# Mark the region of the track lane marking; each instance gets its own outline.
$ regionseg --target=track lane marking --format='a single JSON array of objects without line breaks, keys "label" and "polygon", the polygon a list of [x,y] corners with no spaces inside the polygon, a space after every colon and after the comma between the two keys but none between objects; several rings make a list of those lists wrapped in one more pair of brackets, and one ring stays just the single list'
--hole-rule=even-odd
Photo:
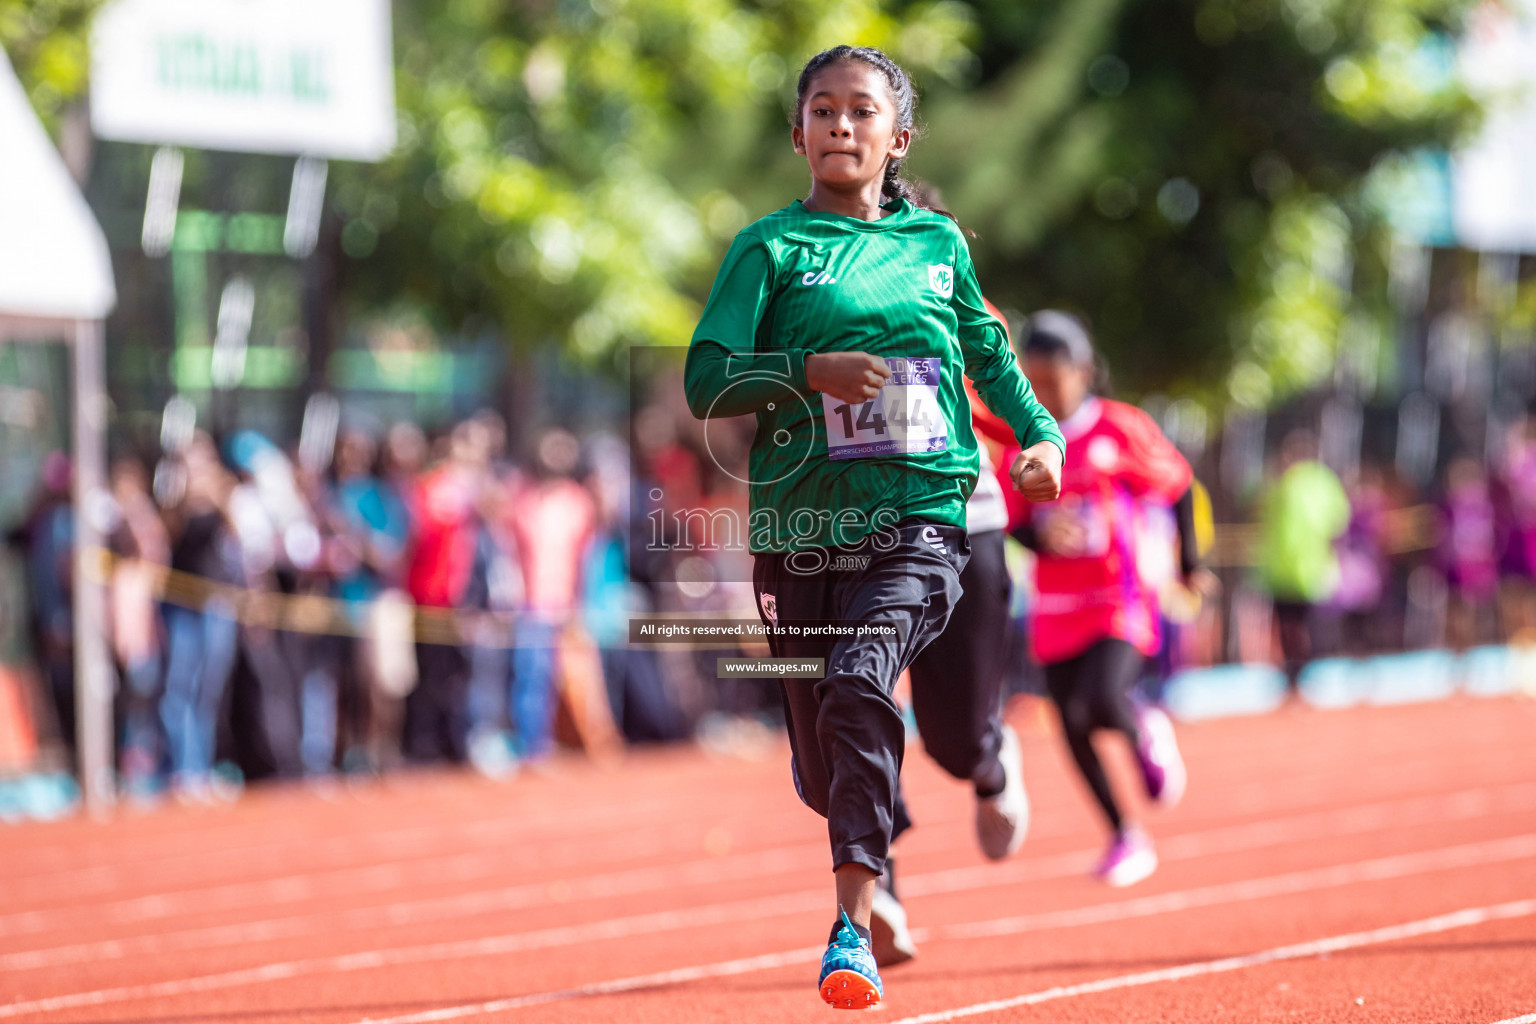
[{"label": "track lane marking", "polygon": [[[573,925],[478,939],[370,950],[340,955],[275,963],[198,977],[96,990],[0,1005],[0,1018],[145,998],[168,997],[314,975],[487,956],[649,934],[748,919],[825,909],[826,893],[818,892],[747,900],[684,911],[664,911],[584,925]],[[1206,887],[1058,913],[1092,915],[1081,920],[1064,917],[1053,926],[1096,923],[1311,890],[1296,880],[1298,874],[1312,874],[1311,889],[1404,877],[1416,873],[1528,858],[1536,854],[1536,833],[1496,840],[1356,862],[1302,873],[1292,873],[1218,887]],[[1224,900],[1204,894],[1211,888],[1230,889]],[[976,922],[969,926],[948,926],[954,938],[954,930],[981,927],[992,922]],[[1161,899],[1164,906],[1150,910],[1147,903]],[[996,919],[1015,927],[1016,918]],[[1177,897],[1191,901],[1184,906]]]},{"label": "track lane marking", "polygon": [[1281,961],[1310,958],[1325,954],[1474,926],[1494,921],[1516,919],[1536,914],[1536,898],[1466,909],[1416,921],[1270,949],[1255,953],[1187,964],[1182,966],[1113,977],[1076,985],[1062,986],[1023,995],[903,1018],[890,1024],[934,1024],[1062,999],[1234,971]]},{"label": "track lane marking", "polygon": [[[1199,962],[1050,989],[1011,998],[899,1019],[891,1024],[938,1024],[955,1019],[1072,997],[1237,970],[1283,960],[1300,959],[1343,950],[1536,914],[1536,900],[1524,900],[1478,908],[1471,908],[1413,922],[1285,946],[1247,955]],[[818,960],[823,950],[820,946],[636,976],[553,991],[383,1018],[366,1017],[353,1024],[425,1024],[510,1011],[525,1007],[686,983],[691,981],[744,974]],[[1536,1024],[1536,1014],[1496,1023],[1501,1024]]]},{"label": "track lane marking", "polygon": [[[775,865],[793,863],[792,850],[822,851],[819,844],[795,844],[756,853],[696,861],[674,868],[645,868],[564,882],[560,880],[330,912],[0,954],[0,970],[26,970],[134,956],[299,937],[335,927],[354,928],[396,926],[539,906],[673,889],[682,884],[728,880],[742,873],[772,871]],[[1177,835],[1160,843],[1160,856],[1170,862],[1395,828],[1462,820],[1536,807],[1536,784],[1524,783],[1496,789],[1478,788],[1432,797],[1420,797]],[[1078,875],[1097,851],[1081,850],[1005,864],[946,869],[903,877],[903,890],[909,897],[960,892]],[[695,873],[679,880],[678,869]]]},{"label": "track lane marking", "polygon": [[[1179,834],[1157,840],[1156,848],[1162,862],[1177,862],[1226,853],[1245,852],[1320,838],[1328,839],[1398,828],[1470,820],[1491,815],[1536,809],[1536,783],[1520,783],[1502,787],[1481,787],[1444,794],[1378,802]],[[902,890],[907,895],[930,895],[1039,879],[1040,861],[1020,860],[1000,865],[992,864],[936,871],[902,878]],[[1100,849],[1057,855],[1050,860],[1078,858],[1073,870],[1083,871]]]},{"label": "track lane marking", "polygon": [[[85,865],[20,876],[10,869],[0,884],[0,893],[16,895],[5,886],[16,886],[22,891],[33,890],[38,882],[52,881],[77,893],[85,886],[110,886],[123,881],[121,864]],[[312,850],[315,846],[356,848],[358,836],[335,835],[294,838],[256,846],[237,842],[234,851],[219,850],[222,857],[268,858],[276,850],[297,846]],[[1272,795],[1277,786],[1304,793],[1337,778],[1338,772],[1317,772],[1250,783],[1234,783],[1227,795],[1253,792]],[[527,814],[495,815],[448,827],[461,830],[475,838],[491,839],[528,826],[531,819]],[[190,840],[205,840],[215,835],[227,835],[230,840],[239,840],[237,833],[270,830],[272,821],[226,822],[222,828],[210,829],[206,826],[170,836],[180,847]],[[401,849],[421,849],[421,842],[442,836],[443,826],[414,826],[375,834],[368,838],[385,846],[398,842]],[[538,827],[611,819],[614,807],[540,812],[532,818]],[[130,858],[140,867],[148,862],[171,863],[206,863],[210,854],[206,849],[190,853],[182,851],[160,855],[136,854]],[[1393,778],[1400,778],[1405,768],[1444,768],[1443,761],[1429,756],[1406,762],[1394,762],[1390,771]],[[57,844],[28,851],[35,858],[46,853],[73,851],[78,845]],[[1362,765],[1370,775],[1389,771],[1376,759],[1362,758]],[[170,841],[163,835],[131,837],[142,845]],[[346,809],[362,811],[372,794],[360,798]],[[627,812],[640,810],[632,800],[618,806]],[[670,802],[651,801],[650,809],[670,806]],[[1238,801],[1245,805],[1236,811],[1249,814],[1251,801]],[[339,868],[368,867],[342,863]],[[48,912],[46,906],[26,913]],[[794,813],[802,812],[796,803]]]},{"label": "track lane marking", "polygon": [[[611,856],[663,855],[675,851],[676,830],[667,825],[652,829],[658,839],[647,847],[634,833],[604,840],[573,838],[543,846],[534,845],[524,864],[512,863],[504,849],[488,849],[454,853],[440,853],[419,859],[342,866],[254,881],[246,881],[152,893],[106,903],[98,902],[51,908],[41,908],[0,915],[0,938],[12,938],[87,924],[100,925],[104,917],[125,924],[199,913],[300,902],[319,894],[334,895],[325,888],[327,880],[338,878],[359,883],[346,895],[363,895],[420,885],[424,880],[409,875],[427,870],[427,882],[441,881],[445,870],[450,880],[468,881],[552,861],[567,864],[605,861]],[[805,842],[806,849],[824,849],[826,843]],[[795,817],[802,817],[803,809],[795,807]],[[537,884],[547,887],[557,879]],[[655,818],[654,809],[646,815]]]},{"label": "track lane marking", "polygon": [[[46,930],[50,916],[77,914],[97,915],[105,907],[115,908],[124,920],[134,920],[135,908],[141,908],[138,917],[161,917],[178,900],[196,898],[196,908],[206,910],[206,896],[239,890],[273,890],[335,875],[346,875],[397,866],[406,871],[476,858],[508,868],[506,840],[528,841],[528,819],[510,815],[460,827],[471,846],[483,842],[480,848],[445,850],[440,843],[444,830],[440,827],[425,826],[361,836],[361,846],[377,846],[386,859],[320,864],[307,871],[247,881],[208,884],[124,897],[108,903],[100,902],[100,883],[121,866],[100,866],[68,873],[54,884],[67,888],[69,896],[96,895],[97,902],[50,907],[43,906],[0,916],[0,936]],[[593,839],[579,840],[570,828],[556,840],[580,851],[596,851],[600,857],[634,848],[637,837],[594,845]],[[286,841],[251,847],[238,846],[233,853],[268,863],[277,852],[296,845],[306,846],[302,841]],[[355,850],[360,844],[358,836],[318,840],[305,847],[310,853],[323,849],[322,857],[335,857],[335,851]],[[674,807],[674,802],[657,800],[632,807],[635,816],[651,820]],[[598,834],[613,828],[615,815],[591,815]],[[195,863],[206,863],[214,853],[203,851],[185,857]],[[668,838],[671,831],[660,826],[651,829],[659,841]],[[249,902],[260,903],[271,897],[262,891]],[[26,884],[19,881],[12,889],[25,892]],[[144,885],[166,884],[157,878]]]},{"label": "track lane marking", "polygon": [[[0,969],[25,970],[89,961],[297,937],[335,926],[358,928],[409,924],[461,916],[654,891],[637,882],[658,882],[657,889],[676,888],[677,876],[657,876],[658,868],[645,868],[565,882],[558,880],[340,911],[334,911],[0,954]],[[1430,797],[1417,797],[1177,835],[1160,842],[1160,856],[1170,862],[1392,828],[1462,820],[1536,807],[1536,784],[1525,783],[1499,788],[1478,788]],[[934,895],[1079,874],[1096,851],[1081,850],[1006,864],[940,870],[903,877],[903,890],[909,895]],[[820,843],[791,845],[757,853],[695,861],[683,866],[684,870],[698,870],[700,882],[719,880],[737,871],[769,871],[773,853],[789,854],[793,849],[822,850]]]},{"label": "track lane marking", "polygon": [[743,974],[818,961],[824,952],[824,946],[815,946],[712,964],[670,970],[559,990],[380,1019],[366,1018],[357,1024],[422,1024],[513,1010],[525,1007],[686,983],[711,978]]},{"label": "track lane marking", "polygon": [[[120,856],[140,868],[207,859],[208,849],[186,852],[188,842],[214,842],[213,851],[261,861],[277,850],[294,847],[312,851],[318,844],[355,850],[360,836],[349,834],[292,836],[264,843],[246,842],[249,838],[269,835],[274,826],[288,824],[295,809],[306,810],[313,806],[307,798],[299,802],[300,791],[294,789],[279,796],[292,807],[269,802],[238,822],[225,817],[237,813],[237,805],[222,805],[191,813],[206,815],[196,827],[174,833],[139,834],[122,838]],[[414,839],[440,839],[446,832],[496,836],[532,828],[571,829],[589,821],[603,827],[619,811],[643,814],[673,805],[672,801],[658,799],[592,807],[490,815],[473,819],[384,830],[362,838],[365,843],[387,846],[396,842],[409,849]],[[120,863],[108,865],[79,864],[67,867],[48,866],[32,873],[8,866],[3,892],[9,897],[14,889],[24,891],[44,881],[69,886],[82,881],[73,875],[96,876],[104,867],[121,870]],[[30,850],[33,861],[80,849],[83,843],[55,844]],[[342,809],[363,815],[375,794],[361,795]],[[173,846],[174,852],[154,853],[127,848],[147,846]],[[276,808],[287,813],[269,815]]]},{"label": "track lane marking", "polygon": [[1007,917],[969,924],[942,926],[932,929],[940,940],[962,940],[1018,934],[1029,931],[1096,924],[1212,906],[1324,890],[1363,882],[1384,881],[1433,872],[1536,858],[1536,833],[1526,835],[1380,858],[1343,865],[1297,871],[1257,879],[1217,884],[1131,899],[1116,903]]}]

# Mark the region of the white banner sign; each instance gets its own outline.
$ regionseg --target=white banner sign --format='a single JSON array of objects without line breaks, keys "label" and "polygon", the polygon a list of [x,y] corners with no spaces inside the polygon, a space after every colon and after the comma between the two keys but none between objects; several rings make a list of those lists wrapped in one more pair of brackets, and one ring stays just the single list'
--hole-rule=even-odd
[{"label": "white banner sign", "polygon": [[91,113],[94,130],[100,138],[216,149],[309,155],[375,161],[390,152],[396,141],[389,0],[112,0],[98,15],[92,41]]}]

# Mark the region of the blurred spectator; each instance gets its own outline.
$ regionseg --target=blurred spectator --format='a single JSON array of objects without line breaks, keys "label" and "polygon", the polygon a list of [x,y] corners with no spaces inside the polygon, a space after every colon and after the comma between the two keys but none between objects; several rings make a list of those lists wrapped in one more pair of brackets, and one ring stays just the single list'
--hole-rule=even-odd
[{"label": "blurred spectator", "polygon": [[511,494],[507,525],[522,573],[522,599],[515,622],[510,708],[520,757],[539,758],[547,755],[551,747],[559,650],[573,641],[561,635],[579,625],[575,618],[582,592],[583,564],[596,527],[596,505],[589,491],[574,479],[580,458],[580,444],[571,432],[559,428],[545,431],[537,442],[533,475]]},{"label": "blurred spectator", "polygon": [[[352,705],[355,709],[350,736],[356,754],[343,759],[344,765],[380,768],[399,754],[387,738],[398,730],[400,719],[399,699],[404,691],[397,678],[389,678],[380,649],[381,627],[389,627],[388,614],[397,611],[404,596],[400,588],[412,523],[404,500],[393,485],[374,473],[379,454],[373,436],[358,430],[347,430],[338,439],[328,514],[334,530],[329,561],[334,580],[333,594],[346,604],[348,619],[355,634],[332,646],[344,653],[336,671],[351,685]],[[385,622],[378,622],[374,610],[387,594]]]},{"label": "blurred spectator", "polygon": [[510,729],[508,706],[511,682],[510,620],[521,601],[523,581],[509,529],[507,511],[512,495],[519,485],[520,470],[506,458],[506,427],[503,418],[490,410],[480,410],[473,419],[483,434],[486,453],[473,567],[465,601],[466,608],[485,611],[465,615],[470,664],[466,712],[468,727],[467,756],[476,769],[495,779],[516,772],[518,765],[516,745]]},{"label": "blurred spectator", "polygon": [[163,572],[170,564],[171,552],[169,535],[149,490],[149,477],[142,462],[127,457],[113,464],[110,481],[115,520],[108,540],[116,558],[109,592],[110,626],[113,648],[123,681],[119,693],[122,721],[120,763],[125,786],[130,795],[148,797],[156,791],[164,751],[157,706],[160,696],[164,658],[163,637],[156,596]]},{"label": "blurred spectator", "polygon": [[30,608],[30,631],[34,652],[46,681],[59,738],[65,750],[75,750],[73,619],[74,512],[71,503],[71,461],[61,452],[52,452],[44,459],[41,475],[41,490],[24,520],[11,539],[25,549]]},{"label": "blurred spectator", "polygon": [[1348,526],[1336,545],[1339,563],[1339,582],[1332,599],[1333,610],[1343,618],[1343,634],[1346,651],[1358,655],[1372,653],[1386,645],[1380,628],[1381,612],[1391,567],[1386,551],[1387,518],[1391,503],[1381,469],[1369,465],[1362,468],[1358,479],[1349,492],[1350,514]]},{"label": "blurred spectator", "polygon": [[371,766],[391,768],[401,757],[405,701],[418,682],[415,636],[415,611],[405,580],[418,517],[415,508],[417,475],[422,471],[427,449],[425,437],[415,424],[400,421],[387,430],[380,467],[379,483],[386,505],[395,503],[404,520],[405,539],[394,565],[387,575],[389,582],[370,606],[366,652],[371,686],[366,743]]},{"label": "blurred spectator", "polygon": [[1497,631],[1495,600],[1498,588],[1499,550],[1495,511],[1487,475],[1480,462],[1462,456],[1454,460],[1447,471],[1445,493],[1442,505],[1445,528],[1438,555],[1450,589],[1447,616],[1448,641],[1455,647],[1465,647],[1492,639]]},{"label": "blurred spectator", "polygon": [[1334,596],[1341,577],[1335,541],[1349,526],[1350,505],[1337,475],[1316,459],[1316,440],[1310,432],[1298,429],[1286,437],[1281,452],[1281,473],[1263,500],[1258,568],[1262,582],[1272,596],[1284,666],[1290,690],[1294,693],[1301,669],[1307,660],[1326,652],[1325,627],[1317,621],[1318,609]]},{"label": "blurred spectator", "polygon": [[[263,435],[249,430],[234,434],[227,446],[229,460],[240,476],[229,497],[229,515],[238,543],[246,586],[262,595],[261,614],[245,618],[240,627],[240,660],[232,698],[241,711],[232,734],[238,761],[248,776],[294,777],[305,769],[302,747],[305,705],[314,714],[334,716],[334,686],[327,690],[324,676],[313,672],[319,647],[312,623],[297,620],[290,629],[284,615],[280,595],[315,594],[323,585],[319,573],[322,536],[301,484],[301,477],[288,455]],[[322,722],[314,726],[324,732],[334,725]],[[313,687],[305,702],[305,686]]]},{"label": "blurred spectator", "polygon": [[[407,588],[418,608],[455,611],[464,607],[474,567],[480,523],[478,511],[487,453],[483,427],[470,420],[455,427],[447,439],[441,460],[419,478],[409,503],[416,517],[414,545],[407,564]],[[418,683],[406,701],[403,748],[406,757],[419,761],[446,759],[461,763],[467,756],[468,722],[466,705],[469,665],[453,620],[438,616],[436,628],[416,645]]]},{"label": "blurred spectator", "polygon": [[1502,523],[1501,532],[1506,538],[1501,566],[1503,577],[1501,600],[1501,613],[1507,638],[1527,643],[1536,638],[1536,419],[1522,415],[1510,427],[1506,437],[1496,490],[1496,502]]},{"label": "blurred spectator", "polygon": [[[239,632],[232,604],[215,589],[198,608],[172,604],[166,606],[167,667],[160,713],[167,737],[174,790],[178,796],[195,801],[210,798],[220,705],[237,657]],[[185,491],[173,513],[171,568],[216,583],[242,585],[246,579],[240,547],[228,513],[235,482],[221,462],[216,447],[206,433],[197,432],[180,457]]]}]

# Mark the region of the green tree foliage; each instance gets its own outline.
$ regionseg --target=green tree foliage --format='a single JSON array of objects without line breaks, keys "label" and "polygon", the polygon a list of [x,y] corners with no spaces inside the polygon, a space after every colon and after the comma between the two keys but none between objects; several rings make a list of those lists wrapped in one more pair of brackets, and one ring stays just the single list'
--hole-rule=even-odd
[{"label": "green tree foliage", "polygon": [[683,342],[723,247],[738,227],[804,191],[805,167],[788,149],[784,122],[798,63],[821,47],[847,41],[884,46],[909,66],[922,88],[927,129],[912,162],[979,236],[974,246],[989,294],[1017,309],[1062,304],[1087,314],[1121,378],[1138,391],[1159,388],[1260,404],[1331,369],[1339,337],[1380,329],[1387,232],[1362,187],[1383,156],[1450,142],[1465,125],[1470,106],[1449,72],[1450,34],[1470,0],[975,0],[972,4],[713,0],[595,0],[535,6],[456,0],[437,6],[396,4],[402,147],[386,165],[342,171],[343,248],[355,261],[346,291],[371,304],[403,297],[443,313],[450,324],[478,314],[515,339],[554,341],[595,357],[624,342]]},{"label": "green tree foliage", "polygon": [[90,17],[102,0],[0,0],[0,49],[4,50],[27,91],[32,105],[51,130],[56,130],[58,116],[68,103],[82,94],[87,84],[89,60],[86,32]]},{"label": "green tree foliage", "polygon": [[929,101],[930,135],[914,164],[944,188],[956,213],[982,233],[974,248],[993,299],[1026,310],[1052,304],[1086,313],[1118,376],[1138,391],[1163,388],[1257,405],[1328,374],[1341,336],[1359,336],[1382,312],[1388,231],[1363,188],[1383,156],[1451,142],[1469,121],[1470,104],[1451,75],[1449,34],[1468,5],[1464,0],[1066,0],[1025,17],[1003,0],[979,2],[984,80],[973,91],[939,91]]},{"label": "green tree foliage", "polygon": [[[1167,390],[1259,404],[1329,372],[1341,337],[1371,339],[1388,330],[1383,298],[1388,237],[1370,184],[1416,149],[1446,145],[1468,124],[1471,106],[1454,80],[1451,38],[1471,0],[661,0],[571,0],[511,4],[492,0],[394,1],[400,147],[381,165],[336,165],[332,195],[342,219],[342,295],[358,311],[404,304],[454,329],[479,321],[514,342],[549,342],[595,359],[626,343],[683,343],[726,244],[742,225],[805,191],[805,163],[790,152],[785,121],[799,64],[814,51],[843,41],[883,46],[910,68],[920,87],[927,130],[911,161],[979,236],[973,245],[988,294],[1007,307],[1065,306],[1085,313],[1128,391]],[[0,40],[49,124],[85,88],[87,19],[100,0],[0,0]]]},{"label": "green tree foliage", "polygon": [[492,0],[449,0],[443,4],[395,3],[401,146],[383,166],[342,168],[336,198],[346,220],[341,243],[353,262],[346,276],[346,291],[367,305],[403,300],[435,309],[450,325],[481,317],[515,340],[563,342],[580,356],[599,357],[625,342],[685,344],[722,248],[750,216],[737,192],[749,192],[767,132],[787,150],[784,95],[800,60],[829,41],[855,39],[888,47],[935,81],[956,74],[970,54],[959,42],[969,26],[964,8],[951,3],[914,5],[895,18],[871,0],[783,0],[758,5],[725,0],[573,0],[556,4],[508,4]]}]

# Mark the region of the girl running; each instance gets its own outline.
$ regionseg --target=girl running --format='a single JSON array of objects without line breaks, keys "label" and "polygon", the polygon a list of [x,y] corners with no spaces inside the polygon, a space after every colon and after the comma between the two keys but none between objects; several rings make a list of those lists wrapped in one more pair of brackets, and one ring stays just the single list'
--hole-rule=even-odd
[{"label": "girl running", "polygon": [[889,849],[906,731],[892,693],[899,674],[944,626],[960,594],[959,575],[968,557],[964,507],[978,475],[978,456],[961,378],[969,375],[988,405],[1008,420],[1022,449],[1011,478],[1027,499],[1054,498],[1064,446],[1053,420],[1035,398],[997,322],[984,308],[964,238],[952,221],[913,202],[914,190],[897,172],[913,137],[915,99],[906,72],[878,50],[840,46],[813,57],[800,74],[791,140],[811,171],[811,193],[742,230],[724,260],[690,348],[684,379],[691,410],[700,418],[756,413],[757,429],[750,455],[749,545],[755,556],[754,587],[774,656],[819,661],[818,678],[784,679],[782,691],[791,743],[793,780],[803,801],[827,818],[834,870],[836,918],[817,984],[823,998],[839,1008],[877,1005],[884,992],[869,943],[870,904]]},{"label": "girl running", "polygon": [[1181,572],[1194,589],[1209,589],[1208,574],[1199,568],[1193,523],[1190,466],[1148,415],[1132,406],[1092,395],[1095,356],[1087,330],[1075,317],[1048,309],[1028,320],[1023,348],[1028,375],[1046,408],[1058,419],[1067,444],[1061,497],[1038,509],[1023,507],[1024,523],[1014,534],[1038,552],[1036,605],[1030,633],[1073,758],[1114,832],[1108,850],[1094,873],[1112,886],[1125,886],[1145,878],[1155,870],[1157,857],[1146,835],[1123,815],[1090,739],[1096,729],[1119,731],[1132,743],[1149,797],[1164,805],[1176,804],[1185,786],[1184,768],[1168,718],[1156,708],[1134,706],[1129,696],[1147,657],[1156,653],[1160,642],[1157,597],[1137,568],[1141,504],[1149,500],[1174,506],[1179,527]]}]

